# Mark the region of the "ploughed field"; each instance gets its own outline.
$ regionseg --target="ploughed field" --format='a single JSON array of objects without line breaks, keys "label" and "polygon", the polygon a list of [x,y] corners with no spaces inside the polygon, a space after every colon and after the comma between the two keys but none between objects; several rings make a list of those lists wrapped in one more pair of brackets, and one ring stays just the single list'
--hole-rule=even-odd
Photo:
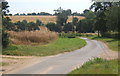
[{"label": "ploughed field", "polygon": [[[57,19],[56,16],[9,16],[12,21],[13,22],[22,21],[23,20],[27,20],[29,22],[34,22],[38,19],[42,21],[45,25],[46,24],[50,22],[56,22]],[[69,15],[67,22],[71,22],[73,18],[73,16],[70,16]],[[80,20],[86,18],[82,16],[74,16],[75,17],[76,17]]]}]

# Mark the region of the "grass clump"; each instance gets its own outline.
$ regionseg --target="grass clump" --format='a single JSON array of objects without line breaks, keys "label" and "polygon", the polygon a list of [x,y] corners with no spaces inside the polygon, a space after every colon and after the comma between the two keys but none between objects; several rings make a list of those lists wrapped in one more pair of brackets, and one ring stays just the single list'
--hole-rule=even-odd
[{"label": "grass clump", "polygon": [[100,58],[96,58],[87,62],[80,68],[74,70],[70,73],[68,74],[74,74],[72,75],[77,74],[118,74],[118,60],[110,60],[108,61]]},{"label": "grass clump", "polygon": [[74,50],[79,49],[84,46],[86,45],[86,44],[85,40],[83,40],[79,38],[59,38],[59,39],[53,42],[46,45],[40,45],[36,46],[28,45],[13,45],[10,47],[3,50],[3,54],[6,55],[10,55],[25,56],[44,56],[53,55],[65,52],[69,52]]}]

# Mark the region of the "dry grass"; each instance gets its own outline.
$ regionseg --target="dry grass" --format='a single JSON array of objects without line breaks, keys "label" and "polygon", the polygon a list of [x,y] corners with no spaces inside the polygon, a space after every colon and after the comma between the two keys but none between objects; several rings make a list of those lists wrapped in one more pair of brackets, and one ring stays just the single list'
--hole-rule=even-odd
[{"label": "dry grass", "polygon": [[[27,20],[29,22],[35,22],[38,18],[40,20],[45,24],[49,23],[50,22],[56,22],[56,16],[10,16],[10,18],[12,21],[13,22],[22,21],[23,20]],[[73,16],[76,17],[80,20],[86,18],[82,16]],[[71,22],[73,18],[74,17],[70,16],[69,17],[67,22]]]},{"label": "dry grass", "polygon": [[26,31],[18,32],[10,31],[8,32],[10,35],[10,39],[13,44],[43,44],[48,43],[52,41],[57,39],[58,37],[57,33],[48,31]]}]

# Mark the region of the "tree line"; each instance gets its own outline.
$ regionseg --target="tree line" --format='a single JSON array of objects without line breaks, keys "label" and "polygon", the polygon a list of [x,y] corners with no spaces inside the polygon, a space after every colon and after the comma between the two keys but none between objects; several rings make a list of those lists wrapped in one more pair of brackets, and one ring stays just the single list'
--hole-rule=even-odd
[{"label": "tree line", "polygon": [[[8,13],[10,14],[4,14],[7,16],[25,16],[36,15],[40,16],[39,15],[51,16],[55,16],[59,14],[57,12],[56,11],[60,9],[61,7],[56,10],[55,11],[54,9],[55,13],[53,14],[46,12],[34,13],[36,12],[30,13],[25,13],[27,14],[23,13],[17,13],[13,15],[14,14]],[[74,12],[72,13],[71,9],[66,10],[69,12],[69,16],[84,16],[84,14],[82,13]]]},{"label": "tree line", "polygon": [[95,13],[93,11],[86,9],[83,11],[83,15],[85,16],[85,19],[81,20],[80,21],[77,17],[73,16],[72,22],[67,22],[69,14],[70,15],[71,15],[71,11],[69,9],[65,10],[61,9],[63,8],[57,8],[59,9],[55,10],[55,12],[57,16],[57,18],[56,23],[49,23],[45,26],[48,28],[52,31],[59,32],[66,32],[64,33],[72,32],[76,32],[83,33],[92,32],[90,33],[94,32],[93,26],[94,24]]}]

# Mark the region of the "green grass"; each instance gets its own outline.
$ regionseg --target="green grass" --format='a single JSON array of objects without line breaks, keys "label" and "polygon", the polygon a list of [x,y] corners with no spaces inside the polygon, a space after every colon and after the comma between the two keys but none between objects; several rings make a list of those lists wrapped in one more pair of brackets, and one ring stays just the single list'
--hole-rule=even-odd
[{"label": "green grass", "polygon": [[109,60],[109,61],[101,59],[102,58],[96,58],[93,60],[91,60],[85,63],[82,67],[75,70],[69,73],[69,74],[73,74],[73,75],[74,76],[74,74],[114,74],[118,74],[118,60]]},{"label": "green grass", "polygon": [[3,66],[8,66],[10,64],[5,62],[0,62],[0,65]]},{"label": "green grass", "polygon": [[44,56],[53,55],[65,52],[69,52],[80,48],[86,45],[86,44],[85,40],[83,40],[79,38],[59,38],[59,39],[53,42],[46,45],[30,46],[32,45],[14,45],[10,46],[7,48],[3,50],[3,54],[7,55],[11,55],[24,56]]},{"label": "green grass", "polygon": [[119,46],[120,47],[119,43],[118,45],[119,41],[118,39],[110,38],[101,37],[97,37],[97,35],[86,35],[88,36],[84,35],[83,37],[87,37],[87,38],[101,41],[106,43],[111,50],[116,51],[120,51],[119,48],[120,50]]}]

